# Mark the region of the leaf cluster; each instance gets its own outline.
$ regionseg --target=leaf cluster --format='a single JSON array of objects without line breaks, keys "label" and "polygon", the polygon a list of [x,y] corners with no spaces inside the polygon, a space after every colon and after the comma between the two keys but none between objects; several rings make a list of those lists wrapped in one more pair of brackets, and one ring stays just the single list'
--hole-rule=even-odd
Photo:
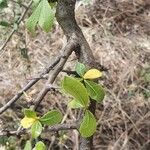
[{"label": "leaf cluster", "polygon": [[[62,113],[61,115],[60,111],[56,110],[52,110],[48,112],[41,117],[37,117],[37,116],[36,112],[30,109],[25,109],[24,112],[25,117],[21,120],[21,125],[25,128],[29,128],[30,130],[31,136],[33,139],[37,139],[40,135],[42,132],[43,126],[46,125],[52,126],[61,122],[62,118]],[[43,142],[39,141],[40,142],[37,142],[34,149],[37,150],[45,150],[45,146]],[[27,140],[24,150],[32,150],[32,146],[31,142],[32,142],[30,139],[28,142]]]},{"label": "leaf cluster", "polygon": [[62,87],[64,91],[68,94],[74,98],[68,103],[69,108],[75,108],[73,109],[79,108],[83,109],[85,113],[84,112],[84,116],[80,125],[79,131],[80,131],[82,137],[89,137],[93,135],[96,130],[96,120],[94,116],[88,109],[89,103],[90,105],[90,100],[94,100],[98,103],[102,101],[104,99],[105,93],[105,92],[102,86],[93,81],[96,79],[102,76],[102,74],[99,70],[95,69],[93,69],[87,70],[87,69],[84,64],[78,62],[75,68],[75,69],[80,78],[65,76],[62,82]]}]

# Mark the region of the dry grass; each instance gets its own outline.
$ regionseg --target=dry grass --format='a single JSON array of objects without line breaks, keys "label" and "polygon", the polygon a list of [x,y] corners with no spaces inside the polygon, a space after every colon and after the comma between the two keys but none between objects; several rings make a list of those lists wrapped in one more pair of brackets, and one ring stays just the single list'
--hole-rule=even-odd
[{"label": "dry grass", "polygon": [[[103,0],[96,0],[89,6],[85,6],[78,2],[77,15],[77,20],[85,35],[92,49],[97,61],[109,68],[109,71],[104,73],[104,76],[100,82],[104,85],[107,94],[103,104],[98,104],[97,109],[98,129],[94,141],[95,149],[112,150],[148,150],[150,146],[150,115],[149,111],[150,105],[150,85],[147,76],[150,76],[150,29],[150,13],[149,11],[150,5],[149,1],[144,1],[140,0],[132,2],[129,0],[120,1],[116,0],[112,2]],[[58,24],[52,32],[53,33],[46,34],[42,32],[38,32],[36,37],[31,37],[24,29],[24,25],[22,25],[22,30],[20,30],[20,34],[15,35],[0,58],[0,98],[3,105],[30,79],[36,77],[41,70],[50,62],[52,57],[55,56],[65,41],[63,34]],[[3,124],[3,128],[8,128],[13,129],[18,127],[20,117],[22,117],[21,108],[26,107],[26,101],[33,101],[45,81],[44,80],[27,93],[32,98],[28,100],[25,96],[13,107],[14,109],[8,111],[1,117]],[[78,114],[75,112],[67,109],[65,97],[58,93],[51,93],[47,95],[40,108],[41,112],[57,107],[63,112],[68,121],[74,120]],[[76,148],[78,144],[78,135],[76,131],[66,134],[69,137],[56,138],[51,134],[44,134],[44,138],[50,140],[51,146],[55,149],[62,146],[65,149],[72,147]],[[22,58],[22,56],[19,49],[26,45],[28,49],[29,60]],[[75,62],[73,55],[66,67],[71,70]],[[59,141],[59,145],[55,144]],[[59,78],[57,82],[59,83]]]}]

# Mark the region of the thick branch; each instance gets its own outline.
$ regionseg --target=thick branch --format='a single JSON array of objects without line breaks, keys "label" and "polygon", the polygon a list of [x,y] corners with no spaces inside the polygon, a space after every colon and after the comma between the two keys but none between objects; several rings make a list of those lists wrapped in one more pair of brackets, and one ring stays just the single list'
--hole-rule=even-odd
[{"label": "thick branch", "polygon": [[58,0],[57,8],[56,12],[56,16],[57,20],[64,32],[68,40],[72,35],[75,35],[76,37],[76,41],[77,39],[81,49],[81,51],[77,50],[76,53],[77,53],[80,60],[81,61],[83,61],[88,64],[93,62],[94,58],[91,50],[81,30],[77,24],[76,20],[75,19],[75,12],[74,14],[75,4],[76,0]]},{"label": "thick branch", "polygon": [[[89,45],[84,36],[75,19],[75,12],[74,12],[76,0],[58,0],[57,8],[56,12],[56,16],[57,20],[64,32],[68,40],[72,35],[75,35],[77,41],[80,47],[81,48],[76,50],[75,52],[80,62],[84,63],[85,65],[89,67],[93,67],[100,69],[102,69],[101,65],[97,65],[99,63],[95,62],[95,61],[94,57]],[[92,137],[87,139],[83,138],[81,140],[80,149],[83,150],[88,150],[92,149]],[[90,105],[89,110],[94,114],[95,114],[95,110],[96,106],[95,102],[92,102]],[[97,67],[99,66],[99,68]]]},{"label": "thick branch", "polygon": [[41,102],[49,90],[50,89],[46,87],[49,87],[46,85],[52,84],[53,84],[53,83],[55,80],[57,76],[62,70],[69,56],[71,55],[72,51],[73,51],[78,48],[78,45],[75,39],[74,40],[74,36],[71,36],[69,40],[65,47],[62,49],[61,54],[62,52],[62,56],[60,60],[60,61],[56,67],[53,71],[49,76],[49,78],[46,84],[39,94],[36,100],[35,99],[35,104],[36,102],[34,109],[35,107],[35,111],[36,110],[38,106]]}]

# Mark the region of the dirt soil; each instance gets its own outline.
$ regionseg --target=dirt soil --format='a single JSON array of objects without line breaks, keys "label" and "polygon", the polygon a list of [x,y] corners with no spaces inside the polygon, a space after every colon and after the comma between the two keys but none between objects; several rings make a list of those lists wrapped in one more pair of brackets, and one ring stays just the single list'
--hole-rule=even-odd
[{"label": "dirt soil", "polygon": [[[103,73],[103,77],[99,81],[105,88],[106,92],[106,96],[102,104],[97,105],[96,115],[98,122],[98,126],[97,131],[94,137],[94,150],[150,150],[150,0],[93,0],[87,5],[81,1],[78,2],[76,8],[76,18],[94,54],[96,60],[103,65],[108,68],[108,71]],[[62,31],[57,23],[51,33],[45,33],[39,29],[37,32],[35,37],[31,36],[26,30],[23,22],[18,32],[14,34],[12,39],[7,45],[6,50],[0,53],[0,106],[4,105],[30,80],[37,77],[40,72],[57,56],[59,51],[66,41]],[[18,102],[13,105],[11,109],[7,110],[0,118],[0,129],[17,130],[19,126],[20,120],[23,116],[22,109],[32,103],[43,86],[46,80],[44,79],[21,97]],[[43,101],[38,111],[39,113],[43,113],[51,109],[56,108],[60,109],[65,116],[64,118],[64,122],[70,122],[77,119],[78,114],[76,111],[68,109],[66,105],[68,99],[58,91],[54,92],[50,92]],[[68,131],[70,132],[52,133],[43,133],[42,137],[49,146],[49,149],[72,149],[76,150],[79,143],[78,135],[77,131]],[[17,137],[5,136],[0,141],[4,146],[0,147],[4,149],[7,147],[21,149],[18,145],[22,146],[28,137],[27,135]],[[64,69],[74,70],[76,59],[73,53]],[[0,28],[1,44],[5,41],[8,30],[6,31]],[[60,80],[64,74],[61,73],[55,84],[60,84]],[[27,56],[22,54],[24,49],[27,50]],[[17,142],[11,142],[17,140]]]}]

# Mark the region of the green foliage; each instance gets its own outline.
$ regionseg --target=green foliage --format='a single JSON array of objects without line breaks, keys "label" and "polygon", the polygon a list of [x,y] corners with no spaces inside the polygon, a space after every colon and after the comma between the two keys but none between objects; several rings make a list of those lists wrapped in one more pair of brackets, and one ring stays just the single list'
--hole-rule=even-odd
[{"label": "green foliage", "polygon": [[24,109],[24,115],[29,118],[33,118],[37,117],[36,114],[36,112],[30,109]]},{"label": "green foliage", "polygon": [[42,124],[37,120],[38,121],[34,122],[31,128],[31,134],[33,138],[36,138],[41,134],[42,130]]},{"label": "green foliage", "polygon": [[32,14],[28,19],[26,25],[27,25],[27,29],[31,32],[33,33],[35,32],[35,28],[37,24],[46,32],[49,32],[51,29],[54,23],[55,11],[55,9],[51,7],[47,0],[41,0],[36,8]]},{"label": "green foliage", "polygon": [[44,116],[40,118],[40,122],[44,125],[52,125],[50,126],[60,123],[62,119],[62,115],[59,111],[55,110],[54,110],[47,112]]},{"label": "green foliage", "polygon": [[8,0],[0,0],[0,9],[6,8],[8,6],[7,1]]},{"label": "green foliage", "polygon": [[105,92],[101,85],[98,84],[92,81],[87,80],[83,81],[85,82],[85,85],[89,95],[92,99],[98,101],[96,102],[100,102],[104,99],[105,93]]},{"label": "green foliage", "polygon": [[83,84],[74,78],[66,76],[62,82],[62,86],[65,91],[72,96],[73,96],[76,101],[80,104],[86,108],[89,104],[89,97],[86,89]]},{"label": "green foliage", "polygon": [[93,114],[88,110],[85,112],[85,116],[84,116],[79,129],[80,133],[82,137],[89,137],[93,135],[96,130],[96,120]]},{"label": "green foliage", "polygon": [[0,21],[0,26],[7,27],[11,26],[10,25],[7,21]]},{"label": "green foliage", "polygon": [[35,150],[46,150],[46,147],[44,143],[40,141],[38,142],[37,142],[35,146]]},{"label": "green foliage", "polygon": [[[89,104],[91,99],[97,101],[95,102],[100,102],[104,99],[105,93],[105,92],[102,86],[94,82],[93,80],[97,78],[101,77],[102,73],[98,70],[93,68],[87,71],[85,65],[78,63],[75,68],[75,69],[77,73],[81,78],[80,78],[65,76],[61,83],[62,83],[62,87],[65,92],[74,98],[74,99],[69,102],[68,105],[71,108],[77,109],[78,108],[82,109],[85,113],[79,128],[79,133],[80,131],[81,136],[86,138],[92,136],[96,130],[96,120],[94,116],[88,109]],[[48,112],[41,117],[37,117],[36,112],[32,110],[28,109],[25,109],[24,112],[25,116],[22,120],[22,126],[26,128],[32,127],[31,128],[31,132],[32,138],[36,138],[41,135],[42,130],[42,126],[47,125],[51,125],[49,126],[55,125],[61,122],[63,116],[62,115],[60,111],[56,110],[52,110]],[[34,150],[43,150],[47,149],[43,142],[39,141],[40,142],[37,142],[34,148]],[[30,149],[31,143],[28,141],[26,144],[27,149]]]},{"label": "green foliage", "polygon": [[6,145],[6,144],[8,141],[8,137],[6,136],[0,136],[0,145]]},{"label": "green foliage", "polygon": [[48,112],[41,117],[42,118],[37,117],[36,112],[32,110],[28,109],[24,109],[24,113],[25,117],[21,120],[21,125],[25,128],[30,128],[31,126],[31,134],[33,138],[36,138],[41,134],[42,130],[42,125],[52,125],[50,126],[60,123],[62,119],[62,115],[60,111],[56,110],[53,110]]},{"label": "green foliage", "polygon": [[26,141],[26,143],[24,149],[25,150],[32,150],[32,145],[30,140]]},{"label": "green foliage", "polygon": [[[96,120],[94,116],[87,108],[89,104],[89,95],[92,100],[96,100],[96,102],[100,102],[104,99],[105,93],[105,92],[102,86],[91,80],[93,80],[102,76],[102,74],[99,70],[95,69],[94,68],[87,71],[85,65],[81,63],[77,63],[75,69],[77,73],[81,78],[80,79],[71,77],[64,77],[64,79],[62,82],[62,87],[67,93],[71,95],[74,99],[68,103],[68,106],[71,108],[83,108],[81,109],[85,110],[85,116],[84,116],[81,124],[79,130],[82,137],[89,137],[93,135],[96,130]],[[90,80],[87,80],[88,79]]]},{"label": "green foliage", "polygon": [[79,76],[83,77],[84,73],[85,75],[86,69],[86,68],[84,64],[78,62],[75,67],[75,70]]}]

